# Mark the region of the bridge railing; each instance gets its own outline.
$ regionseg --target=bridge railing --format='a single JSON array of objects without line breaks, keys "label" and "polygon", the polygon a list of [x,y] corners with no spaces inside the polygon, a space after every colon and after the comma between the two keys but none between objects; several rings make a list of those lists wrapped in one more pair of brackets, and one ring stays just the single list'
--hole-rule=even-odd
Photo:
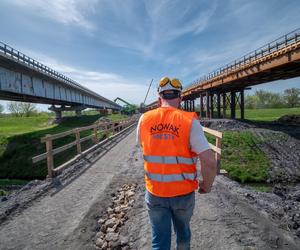
[{"label": "bridge railing", "polygon": [[[111,122],[100,122],[89,126],[77,128],[71,130],[56,134],[47,134],[45,137],[41,138],[41,142],[46,144],[46,152],[36,156],[32,158],[32,162],[36,163],[46,159],[47,160],[48,178],[51,178],[55,176],[55,174],[61,171],[68,166],[68,162],[65,163],[56,168],[54,166],[54,155],[58,154],[75,146],[77,150],[77,155],[71,161],[89,153],[93,148],[99,146],[99,143],[104,143],[99,141],[98,132],[106,133],[113,132],[111,133],[117,132],[121,133],[132,125],[136,122],[136,118],[130,118],[128,119],[119,121]],[[71,135],[75,135],[75,140],[72,142],[60,147],[54,148],[53,145],[53,141]],[[96,145],[82,152],[81,143],[89,140],[93,140]],[[92,130],[92,134],[81,138],[80,133],[84,131],[89,131]]]},{"label": "bridge railing", "polygon": [[262,57],[263,57],[297,42],[300,41],[300,28],[297,29],[270,42],[262,46],[255,50],[250,52],[226,65],[217,69],[198,79],[189,85],[186,89],[192,88],[202,82],[204,82],[214,78],[224,73],[227,73],[236,69],[242,66],[252,62]]},{"label": "bridge railing", "polygon": [[39,62],[33,59],[19,51],[4,43],[0,42],[0,53],[2,53],[5,57],[10,58],[26,65],[41,73],[42,73],[54,78],[67,84],[70,86],[85,92],[93,96],[96,96],[101,99],[111,103],[112,104],[116,105],[115,103],[107,99],[88,89],[71,79],[58,72]]}]

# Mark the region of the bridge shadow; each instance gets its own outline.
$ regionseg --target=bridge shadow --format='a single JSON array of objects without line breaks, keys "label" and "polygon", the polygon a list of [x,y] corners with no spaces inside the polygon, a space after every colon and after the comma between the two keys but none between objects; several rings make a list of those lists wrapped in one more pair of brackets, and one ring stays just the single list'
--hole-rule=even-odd
[{"label": "bridge shadow", "polygon": [[54,196],[77,179],[93,166],[95,163],[105,155],[121,141],[131,133],[135,129],[135,125],[129,129],[125,131],[117,137],[110,139],[103,145],[101,145],[95,149],[95,151],[82,158],[72,166],[67,167],[65,171],[64,171],[52,180],[52,183],[55,189],[49,196]]}]

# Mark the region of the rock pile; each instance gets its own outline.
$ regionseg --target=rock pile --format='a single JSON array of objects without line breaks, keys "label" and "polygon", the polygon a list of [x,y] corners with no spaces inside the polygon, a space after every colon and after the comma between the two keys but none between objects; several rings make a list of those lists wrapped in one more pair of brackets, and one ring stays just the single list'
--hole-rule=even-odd
[{"label": "rock pile", "polygon": [[300,125],[300,115],[285,115],[281,117],[278,120],[278,122],[285,124],[292,125]]},{"label": "rock pile", "polygon": [[200,124],[205,127],[220,131],[238,131],[251,128],[254,127],[254,126],[238,120],[224,119],[206,119],[200,118]]},{"label": "rock pile", "polygon": [[133,206],[134,202],[135,191],[138,184],[132,183],[130,184],[125,184],[115,193],[111,194],[112,200],[112,206],[108,207],[104,216],[98,220],[100,231],[96,235],[95,245],[99,249],[118,249],[123,250],[130,249],[130,245],[129,238],[125,235],[121,235],[120,230],[121,228],[128,219],[127,212],[128,214],[129,209]]}]

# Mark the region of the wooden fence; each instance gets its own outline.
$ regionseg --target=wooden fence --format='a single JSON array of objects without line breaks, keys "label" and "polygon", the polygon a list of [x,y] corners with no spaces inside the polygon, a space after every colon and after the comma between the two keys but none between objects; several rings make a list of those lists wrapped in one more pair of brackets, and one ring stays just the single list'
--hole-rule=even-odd
[{"label": "wooden fence", "polygon": [[205,132],[215,137],[216,138],[215,145],[209,143],[209,145],[211,148],[215,153],[215,158],[217,162],[218,172],[218,174],[226,174],[228,173],[224,170],[222,170],[220,169],[221,153],[221,145],[223,134],[224,133],[205,127],[203,127],[204,132]]},{"label": "wooden fence", "polygon": [[[75,146],[77,150],[77,155],[74,157],[79,157],[85,154],[91,150],[87,149],[86,151],[82,152],[81,143],[91,139],[95,144],[99,143],[98,133],[100,132],[104,133],[115,132],[119,132],[123,130],[136,122],[136,119],[132,118],[129,119],[112,122],[100,122],[89,126],[77,128],[71,130],[56,134],[51,135],[47,134],[45,137],[41,138],[41,142],[46,144],[46,152],[36,156],[32,158],[32,162],[35,163],[39,162],[45,159],[47,160],[48,176],[46,177],[50,178],[54,177],[57,172],[60,171],[68,165],[64,164],[54,169],[54,163],[53,156]],[[70,135],[75,135],[75,141],[65,145],[57,148],[53,148],[53,141]],[[80,132],[87,131],[92,129],[92,134],[81,138]]]}]

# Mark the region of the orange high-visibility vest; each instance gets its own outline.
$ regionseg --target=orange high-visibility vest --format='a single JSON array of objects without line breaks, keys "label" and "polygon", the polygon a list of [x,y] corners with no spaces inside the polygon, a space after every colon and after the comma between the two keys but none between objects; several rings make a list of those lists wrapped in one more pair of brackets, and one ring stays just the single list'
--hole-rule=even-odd
[{"label": "orange high-visibility vest", "polygon": [[194,191],[198,186],[196,167],[197,155],[190,150],[189,139],[193,118],[198,118],[195,112],[187,112],[171,107],[162,107],[144,113],[140,126],[140,140],[143,151],[146,188],[149,192],[157,196],[164,197],[172,197],[187,194]]}]

